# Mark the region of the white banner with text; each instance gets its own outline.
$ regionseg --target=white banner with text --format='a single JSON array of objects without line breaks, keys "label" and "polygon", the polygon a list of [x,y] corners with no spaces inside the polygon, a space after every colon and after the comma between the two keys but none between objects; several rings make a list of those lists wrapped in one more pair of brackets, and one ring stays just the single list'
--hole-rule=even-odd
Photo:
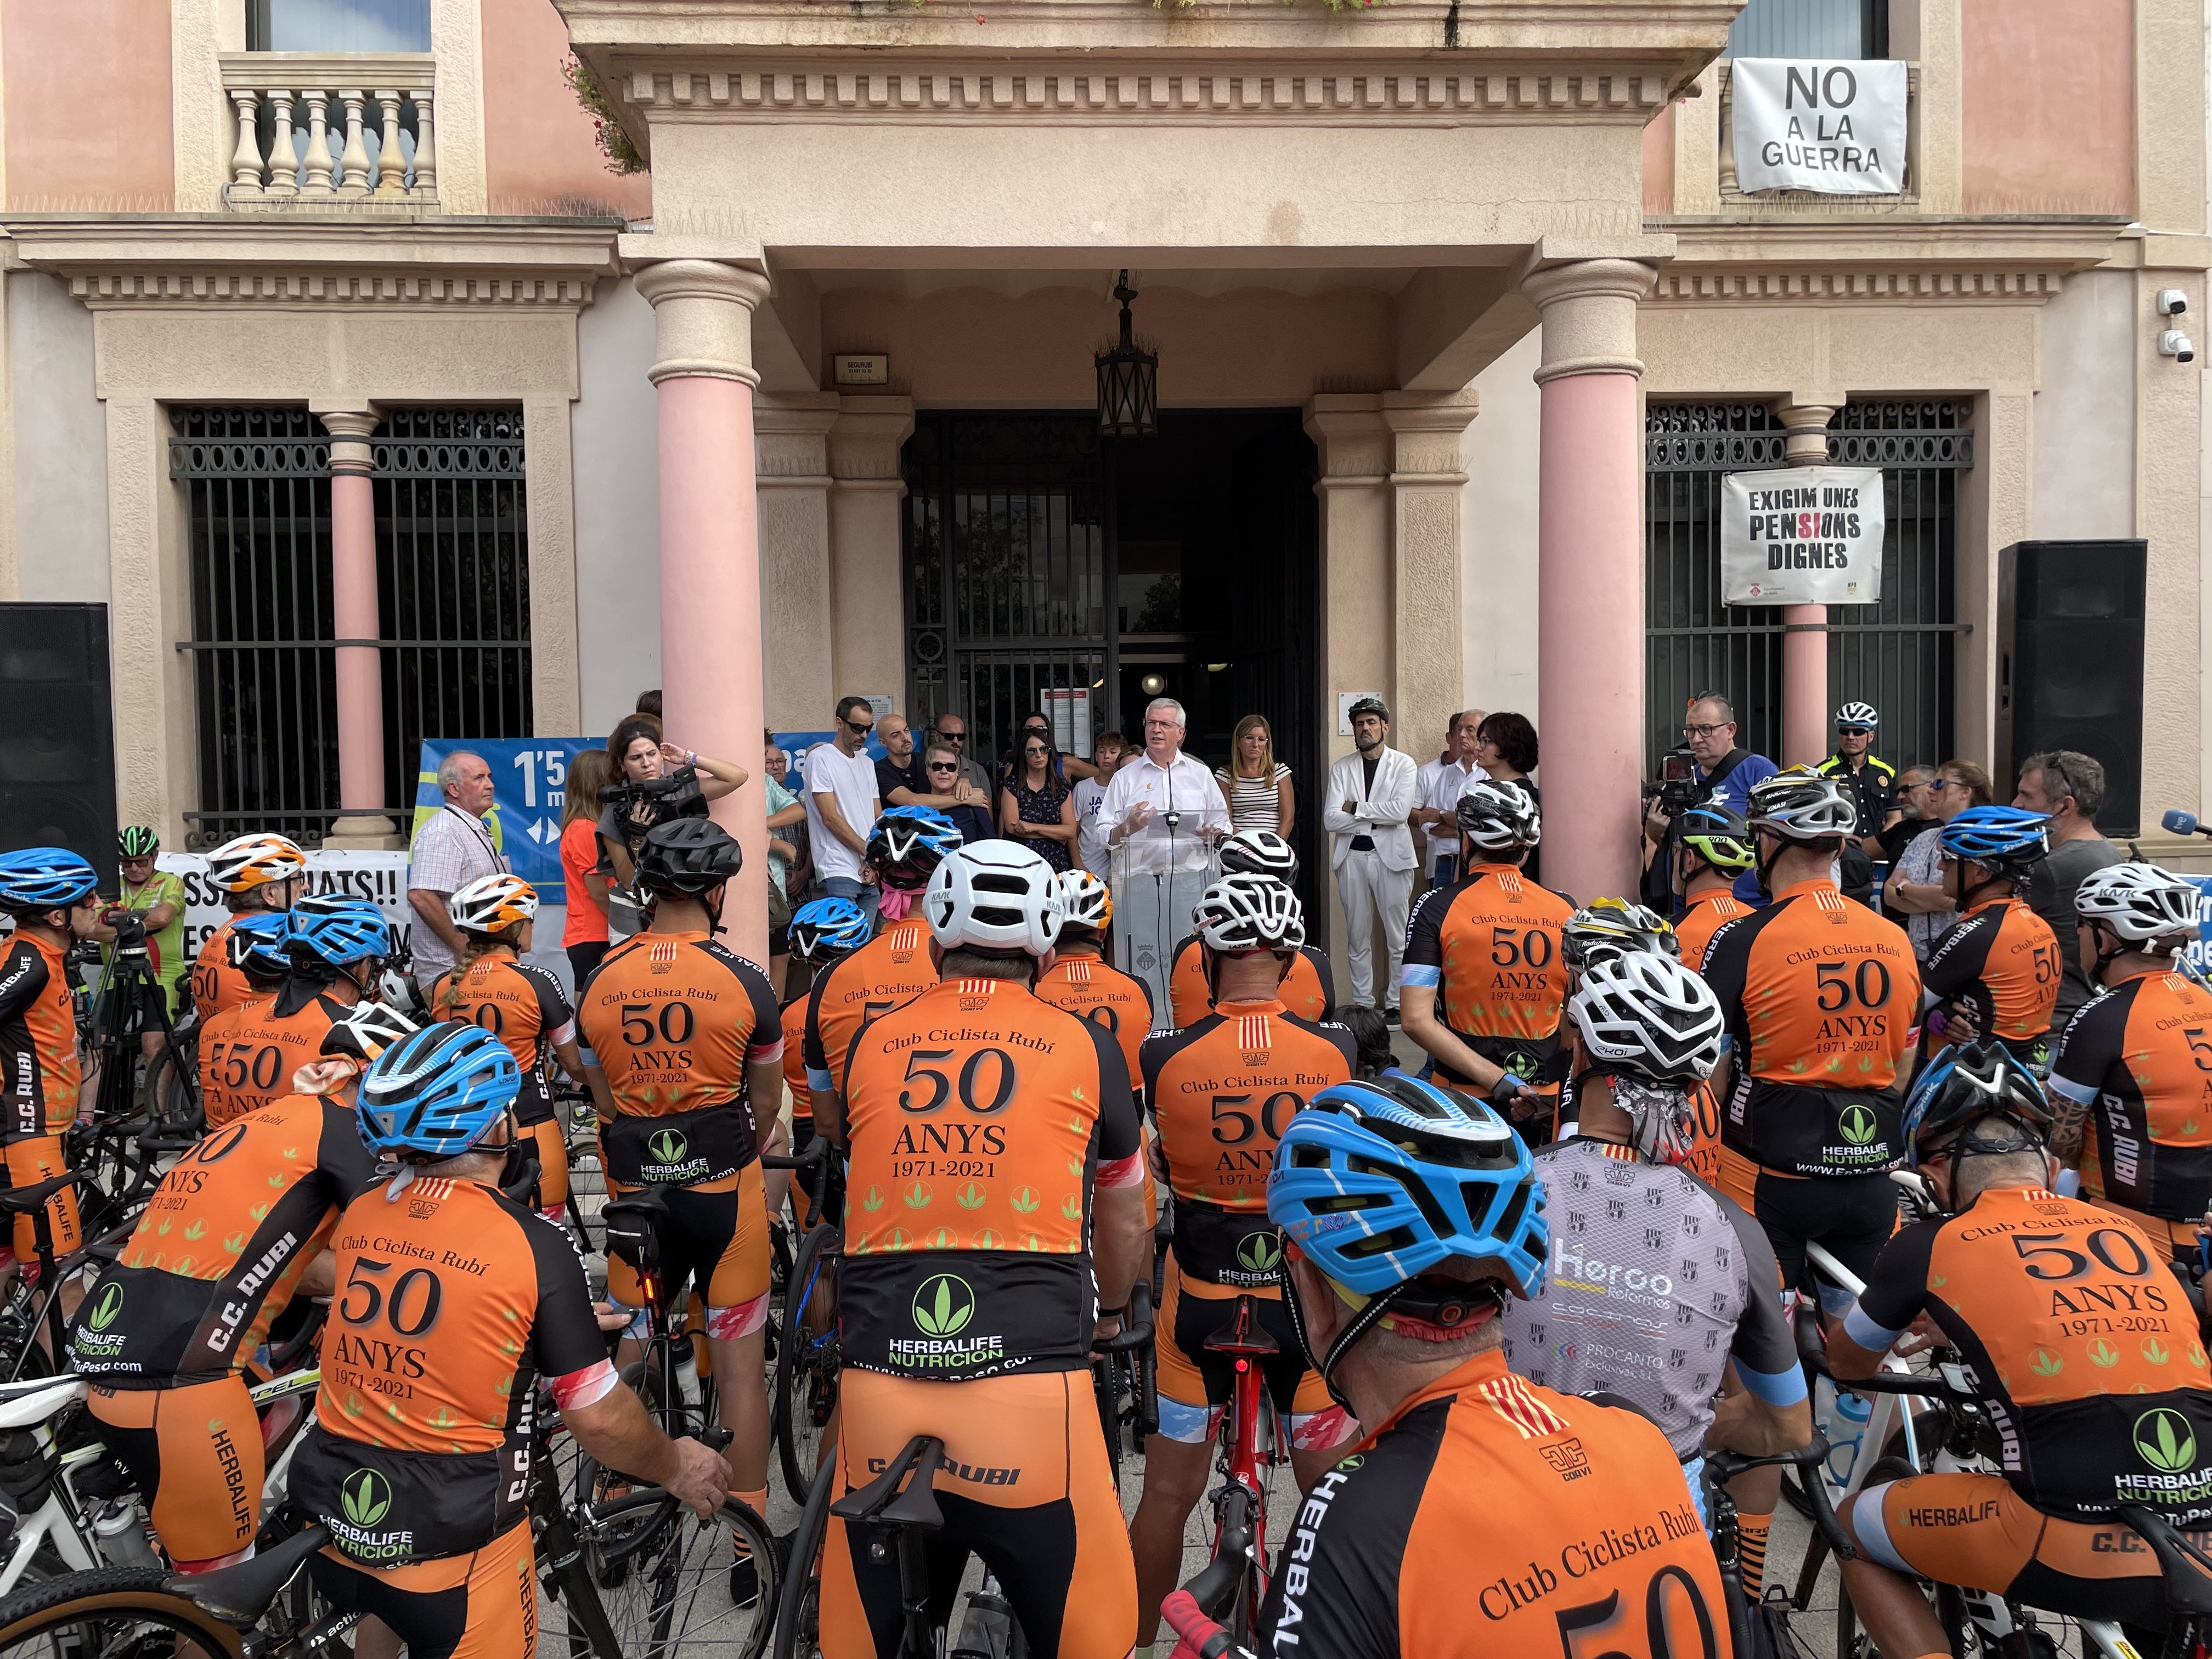
[{"label": "white banner with text", "polygon": [[1738,190],[1746,194],[1784,188],[1832,194],[1896,195],[1905,190],[1908,131],[1908,64],[1893,60],[1840,61],[1738,58],[1731,64],[1733,150]]},{"label": "white banner with text", "polygon": [[1821,466],[1733,473],[1723,476],[1721,519],[1723,603],[1745,605],[1864,605],[1876,602],[1881,592],[1886,513],[1881,469]]}]

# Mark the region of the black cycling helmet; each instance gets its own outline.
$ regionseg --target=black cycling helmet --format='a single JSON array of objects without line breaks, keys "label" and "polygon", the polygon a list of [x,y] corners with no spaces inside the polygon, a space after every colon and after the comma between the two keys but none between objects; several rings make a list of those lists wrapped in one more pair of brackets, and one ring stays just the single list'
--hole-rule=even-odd
[{"label": "black cycling helmet", "polygon": [[1913,1163],[1925,1162],[1929,1146],[1965,1127],[1972,1131],[1953,1152],[2000,1152],[2044,1150],[2053,1118],[2042,1088],[2031,1073],[1998,1042],[1979,1042],[1938,1055],[1917,1079],[1905,1104],[1902,1137]]},{"label": "black cycling helmet", "polygon": [[699,897],[721,886],[740,872],[743,856],[738,842],[719,824],[708,818],[686,817],[659,824],[648,832],[637,863],[638,885],[656,894]]},{"label": "black cycling helmet", "polygon": [[1387,724],[1390,719],[1389,708],[1382,698],[1372,694],[1358,698],[1346,711],[1346,717],[1348,721],[1356,721],[1360,716],[1371,714],[1379,717]]}]

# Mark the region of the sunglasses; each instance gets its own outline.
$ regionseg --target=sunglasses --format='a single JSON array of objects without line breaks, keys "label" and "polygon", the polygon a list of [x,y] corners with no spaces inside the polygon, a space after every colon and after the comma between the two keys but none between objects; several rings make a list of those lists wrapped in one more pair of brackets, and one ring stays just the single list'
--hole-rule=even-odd
[{"label": "sunglasses", "polygon": [[963,731],[939,731],[937,735],[945,741],[953,744],[964,744],[967,733]]},{"label": "sunglasses", "polygon": [[1862,726],[1844,725],[1836,728],[1840,735],[1869,736],[1875,728]]},{"label": "sunglasses", "polygon": [[928,763],[925,769],[933,773],[941,772],[951,773],[959,770],[957,763]]},{"label": "sunglasses", "polygon": [[842,722],[847,729],[858,734],[866,734],[873,730],[873,721],[863,723],[848,720]]}]

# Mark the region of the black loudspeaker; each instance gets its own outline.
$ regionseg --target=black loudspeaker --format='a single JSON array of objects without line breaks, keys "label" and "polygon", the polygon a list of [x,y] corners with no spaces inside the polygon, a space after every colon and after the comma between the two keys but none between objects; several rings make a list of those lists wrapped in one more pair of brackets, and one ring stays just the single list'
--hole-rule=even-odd
[{"label": "black loudspeaker", "polygon": [[100,873],[104,890],[114,890],[118,830],[107,609],[104,604],[0,603],[0,850],[47,844],[64,847],[86,858]]},{"label": "black loudspeaker", "polygon": [[2001,550],[1998,613],[1998,677],[1996,738],[1999,799],[2004,799],[2022,761],[2034,753],[2064,749],[2088,754],[2104,765],[2107,795],[2096,823],[2107,836],[2130,836],[2141,830],[2147,543],[2142,539],[2021,541]]}]

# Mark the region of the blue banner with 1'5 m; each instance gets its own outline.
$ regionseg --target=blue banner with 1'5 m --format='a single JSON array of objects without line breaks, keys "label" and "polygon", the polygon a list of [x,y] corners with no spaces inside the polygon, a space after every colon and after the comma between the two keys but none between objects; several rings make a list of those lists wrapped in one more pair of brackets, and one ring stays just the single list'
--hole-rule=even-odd
[{"label": "blue banner with 1'5 m", "polygon": [[565,903],[559,846],[568,765],[576,753],[604,745],[604,738],[539,737],[514,739],[425,739],[422,744],[414,819],[410,839],[443,803],[436,776],[440,766],[451,753],[462,750],[480,756],[490,768],[495,802],[485,822],[514,871],[538,887],[542,902]]}]

